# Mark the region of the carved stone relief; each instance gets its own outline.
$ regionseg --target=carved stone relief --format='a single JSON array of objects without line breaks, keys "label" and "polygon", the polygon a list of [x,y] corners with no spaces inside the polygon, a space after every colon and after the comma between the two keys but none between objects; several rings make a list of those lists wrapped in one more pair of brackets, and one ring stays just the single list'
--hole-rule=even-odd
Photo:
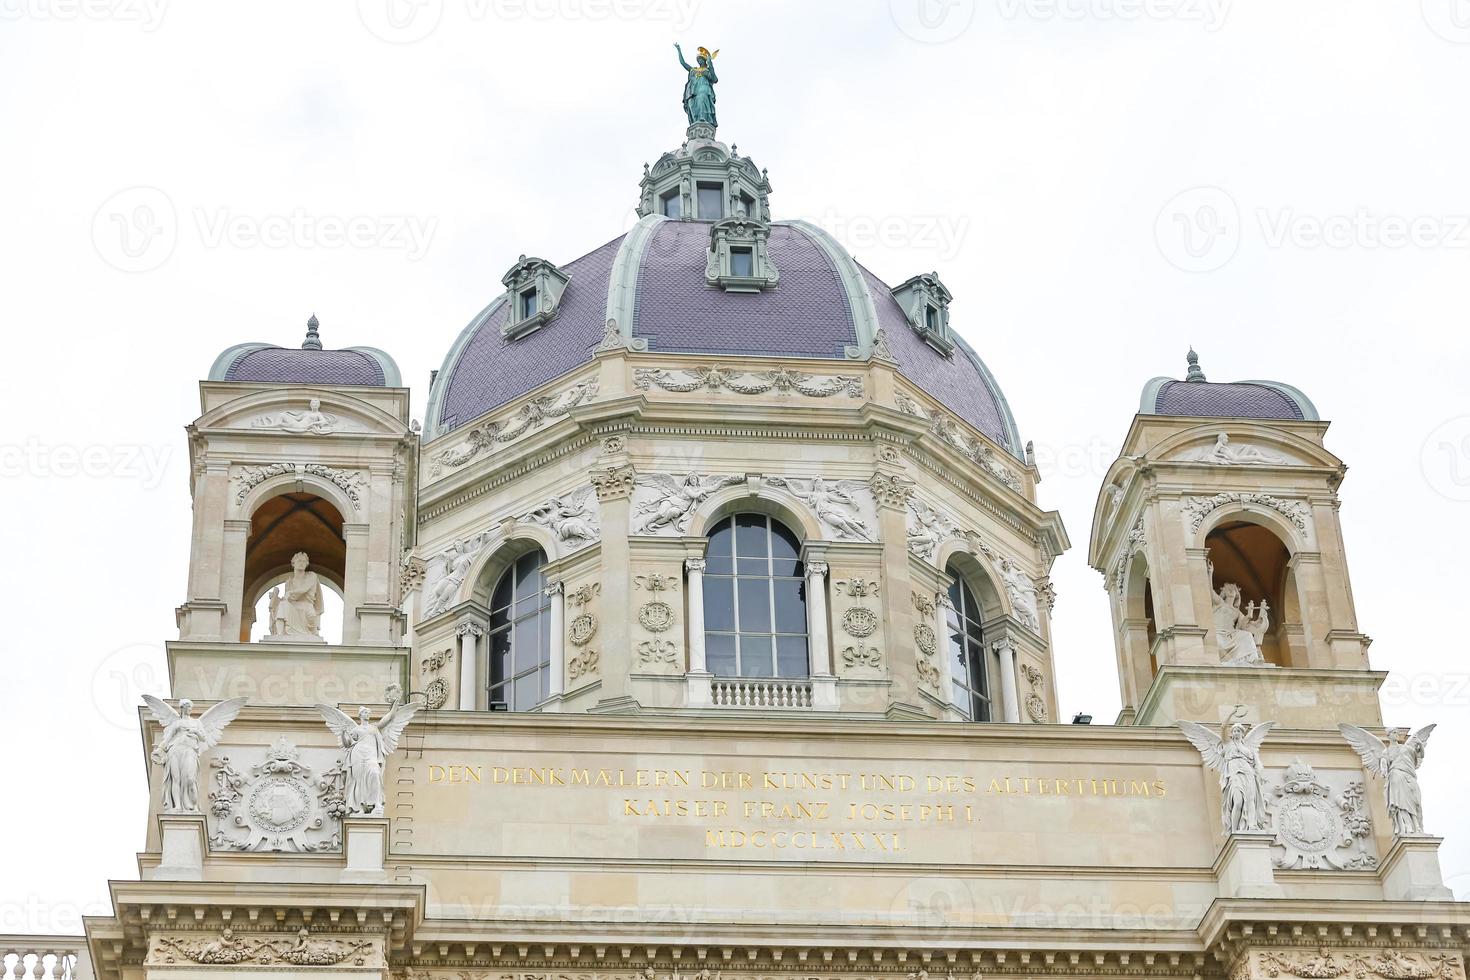
[{"label": "carved stone relief", "polygon": [[809,397],[823,398],[841,394],[855,398],[864,398],[863,378],[855,376],[833,375],[814,375],[784,367],[763,371],[747,371],[718,366],[679,370],[639,368],[634,371],[634,386],[641,391],[655,387],[674,393],[689,393],[697,391],[728,391],[743,395],[757,395],[771,392],[800,394]]},{"label": "carved stone relief", "polygon": [[1301,533],[1307,530],[1310,513],[1305,504],[1300,501],[1287,501],[1267,493],[1230,491],[1218,493],[1208,497],[1188,497],[1183,499],[1182,510],[1189,522],[1192,531],[1198,531],[1206,518],[1218,508],[1232,504],[1253,504],[1269,508],[1283,514]]},{"label": "carved stone relief", "polygon": [[516,517],[516,522],[543,526],[551,531],[557,542],[557,556],[568,554],[600,540],[601,532],[597,511],[593,505],[594,487],[588,485],[568,495],[553,497],[527,512]]},{"label": "carved stone relief", "polygon": [[445,468],[456,468],[464,465],[480,455],[492,453],[497,445],[511,442],[549,422],[565,417],[574,407],[594,399],[598,391],[598,381],[590,380],[579,383],[556,395],[541,396],[533,399],[504,420],[489,421],[471,430],[460,447],[440,450],[431,457],[430,476],[439,476]]},{"label": "carved stone relief", "polygon": [[1249,977],[1253,980],[1264,978],[1294,977],[1303,980],[1336,980],[1347,977],[1361,980],[1465,980],[1465,969],[1462,955],[1440,951],[1406,951],[1368,948],[1330,949],[1324,947],[1315,951],[1299,950],[1257,950],[1250,956]]},{"label": "carved stone relief", "polygon": [[773,476],[764,481],[772,486],[790,490],[806,504],[821,525],[829,529],[835,539],[873,541],[871,528],[876,519],[870,502],[871,490],[868,484],[857,480],[827,480],[822,477],[804,478]]},{"label": "carved stone relief", "polygon": [[252,420],[250,424],[252,428],[272,429],[294,434],[304,434],[323,435],[338,431],[341,421],[334,415],[321,411],[321,400],[313,398],[309,401],[307,410],[284,410],[278,413],[263,415]]},{"label": "carved stone relief", "polygon": [[568,608],[583,610],[570,619],[567,628],[567,640],[579,651],[567,660],[568,678],[574,682],[598,673],[601,659],[597,650],[589,646],[597,631],[600,624],[589,608],[602,589],[599,583],[589,583],[567,592],[565,601]]},{"label": "carved stone relief", "polygon": [[361,510],[362,495],[365,490],[365,479],[361,471],[349,471],[326,466],[320,463],[299,463],[281,462],[257,466],[240,466],[233,477],[237,487],[236,502],[241,504],[252,489],[269,479],[277,476],[303,473],[323,478],[343,491],[355,510]]},{"label": "carved stone relief", "polygon": [[454,543],[446,550],[428,559],[424,595],[424,614],[426,618],[435,616],[447,609],[453,604],[462,585],[477,557],[494,537],[493,532],[486,531]]},{"label": "carved stone relief", "polygon": [[849,575],[832,581],[833,614],[845,635],[859,642],[847,643],[839,648],[839,673],[845,676],[872,677],[883,669],[884,664],[882,651],[877,634],[881,620],[881,604],[876,611],[867,604],[869,600],[878,600],[881,587],[876,579]]},{"label": "carved stone relief", "polygon": [[1216,437],[1216,441],[1208,447],[1188,450],[1175,457],[1181,461],[1194,461],[1222,465],[1284,465],[1295,462],[1280,453],[1249,444],[1232,442],[1227,433],[1221,432]]},{"label": "carved stone relief", "polygon": [[1377,859],[1371,852],[1372,829],[1364,799],[1364,788],[1361,780],[1350,779],[1341,793],[1334,793],[1309,764],[1297,759],[1285,770],[1273,791],[1272,828],[1276,835],[1274,844],[1282,853],[1273,853],[1274,866],[1284,869],[1371,869],[1377,866]]},{"label": "carved stone relief", "polygon": [[336,766],[319,777],[302,760],[299,748],[282,736],[265,751],[263,759],[241,773],[226,755],[211,761],[215,788],[209,795],[210,824],[209,845],[214,850],[297,852],[338,851],[341,847],[340,819],[346,812],[342,791],[343,770]]},{"label": "carved stone relief", "polygon": [[693,513],[704,500],[722,488],[745,483],[745,476],[703,476],[693,471],[681,477],[660,473],[649,474],[637,477],[633,495],[633,525],[636,533],[649,534],[680,535],[687,533]]},{"label": "carved stone relief", "polygon": [[382,965],[382,957],[374,940],[313,937],[308,929],[302,927],[293,938],[265,936],[253,937],[238,936],[227,925],[217,939],[162,935],[153,938],[146,961],[150,965],[167,965],[183,962],[214,966],[250,965],[295,966],[299,967],[348,965],[357,966]]},{"label": "carved stone relief", "polygon": [[1048,723],[1049,717],[1044,696],[1044,674],[1040,669],[1029,663],[1022,663],[1020,670],[1029,687],[1024,699],[1026,713],[1031,722],[1039,724]]}]

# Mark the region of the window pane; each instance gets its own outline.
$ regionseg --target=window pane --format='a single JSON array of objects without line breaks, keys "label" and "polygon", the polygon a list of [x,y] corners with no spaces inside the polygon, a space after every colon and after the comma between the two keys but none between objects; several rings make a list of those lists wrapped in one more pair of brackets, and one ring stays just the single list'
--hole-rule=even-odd
[{"label": "window pane", "polygon": [[706,634],[706,658],[708,670],[719,676],[736,676],[736,637],[732,634]]},{"label": "window pane", "polygon": [[800,555],[800,542],[790,530],[780,523],[773,520],[770,524],[772,532],[771,547],[773,557],[794,560]]},{"label": "window pane", "polygon": [[771,628],[771,617],[770,580],[763,578],[738,578],[738,598],[739,628],[742,633],[751,631],[762,632],[769,632]]},{"label": "window pane", "polygon": [[974,700],[971,715],[972,720],[977,721],[991,721],[990,707],[988,700],[977,696]]},{"label": "window pane", "polygon": [[723,217],[723,202],[724,194],[722,185],[715,185],[699,184],[697,190],[699,218],[706,220],[716,220]]},{"label": "window pane", "polygon": [[492,684],[498,684],[508,679],[512,673],[510,661],[510,633],[507,629],[490,636],[489,641],[490,678]]},{"label": "window pane", "polygon": [[736,516],[736,552],[738,556],[753,557],[769,557],[768,530],[767,519],[762,515],[742,514]]},{"label": "window pane", "polygon": [[806,619],[806,605],[804,599],[804,583],[794,579],[778,579],[773,582],[775,605],[776,632],[785,633],[805,633],[807,628]]},{"label": "window pane", "polygon": [[753,255],[750,249],[736,248],[731,250],[731,275],[738,277],[751,277],[753,273]]},{"label": "window pane", "polygon": [[507,571],[502,576],[496,587],[492,600],[491,607],[493,611],[501,611],[510,605],[514,581],[514,577],[512,571]]},{"label": "window pane", "polygon": [[748,677],[774,677],[772,657],[772,637],[742,634],[740,638],[740,675]]},{"label": "window pane", "polygon": [[733,588],[734,580],[727,578],[707,577],[704,583],[705,626],[707,630],[733,632],[735,628],[735,618]]},{"label": "window pane", "polygon": [[507,705],[510,697],[510,691],[508,685],[492,687],[489,693],[489,703],[493,711],[497,702]]},{"label": "window pane", "polygon": [[664,195],[661,200],[662,206],[662,212],[665,217],[676,219],[681,218],[681,195],[676,191]]},{"label": "window pane", "polygon": [[537,665],[540,661],[539,617],[533,617],[514,625],[512,643],[514,670],[518,674]]},{"label": "window pane", "polygon": [[733,554],[733,524],[731,519],[727,518],[716,525],[710,532],[706,556],[729,556]]},{"label": "window pane", "polygon": [[753,576],[768,577],[771,573],[770,558],[743,558],[736,559],[736,574],[743,576]]},{"label": "window pane", "polygon": [[511,709],[517,711],[524,711],[534,707],[538,703],[540,686],[539,675],[535,673],[518,678],[513,684],[512,689]]},{"label": "window pane", "polygon": [[535,315],[538,307],[537,293],[533,290],[521,294],[521,318],[527,318]]},{"label": "window pane", "polygon": [[783,636],[777,638],[777,677],[808,677],[808,646],[806,637],[793,637]]}]

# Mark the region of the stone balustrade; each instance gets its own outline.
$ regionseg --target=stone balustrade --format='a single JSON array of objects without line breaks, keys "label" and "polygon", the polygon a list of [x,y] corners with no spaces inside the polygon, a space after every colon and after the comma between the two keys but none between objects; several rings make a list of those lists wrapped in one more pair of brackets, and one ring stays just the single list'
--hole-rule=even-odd
[{"label": "stone balustrade", "polygon": [[89,980],[93,977],[85,939],[81,937],[61,936],[26,936],[4,935],[0,937],[0,980]]},{"label": "stone balustrade", "polygon": [[712,703],[715,707],[782,708],[810,709],[813,703],[811,679],[767,679],[718,677],[711,680]]}]

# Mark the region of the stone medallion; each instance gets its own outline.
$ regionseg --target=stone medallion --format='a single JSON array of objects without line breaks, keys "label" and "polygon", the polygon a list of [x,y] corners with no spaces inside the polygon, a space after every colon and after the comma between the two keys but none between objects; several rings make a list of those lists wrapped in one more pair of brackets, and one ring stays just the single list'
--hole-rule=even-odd
[{"label": "stone medallion", "polygon": [[843,614],[841,622],[844,631],[855,638],[864,638],[873,634],[878,626],[878,616],[872,611],[862,607],[854,607],[849,609]]}]

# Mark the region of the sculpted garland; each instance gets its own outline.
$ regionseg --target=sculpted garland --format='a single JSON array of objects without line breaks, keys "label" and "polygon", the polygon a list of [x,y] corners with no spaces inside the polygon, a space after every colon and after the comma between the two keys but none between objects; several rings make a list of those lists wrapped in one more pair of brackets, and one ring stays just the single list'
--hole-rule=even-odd
[{"label": "sculpted garland", "polygon": [[771,392],[786,393],[792,392],[809,397],[823,398],[838,395],[860,398],[864,397],[864,385],[861,377],[841,375],[813,375],[785,367],[753,372],[719,366],[706,368],[671,370],[638,367],[634,372],[634,385],[639,390],[649,390],[654,387],[674,393],[689,393],[701,390],[714,391],[724,390],[743,395],[757,395]]},{"label": "sculpted garland", "polygon": [[252,489],[269,479],[277,476],[304,473],[321,477],[341,489],[348,498],[354,509],[360,510],[364,479],[360,471],[349,471],[333,468],[320,463],[300,463],[281,462],[254,467],[242,466],[233,478],[238,486],[236,495],[237,503],[242,503]]},{"label": "sculpted garland", "polygon": [[1232,504],[1256,504],[1277,511],[1287,518],[1299,531],[1306,532],[1308,525],[1309,511],[1303,502],[1284,500],[1267,493],[1231,491],[1218,493],[1208,497],[1191,497],[1184,500],[1182,510],[1190,522],[1191,530],[1198,531],[1208,515],[1220,507]]},{"label": "sculpted garland", "polygon": [[483,453],[488,454],[499,444],[508,443],[547,423],[567,416],[573,408],[594,398],[598,391],[598,381],[580,382],[561,394],[536,397],[518,409],[508,420],[487,422],[471,430],[467,435],[466,443],[460,448],[440,450],[431,457],[430,476],[439,476],[446,467],[456,468],[464,465]]}]

